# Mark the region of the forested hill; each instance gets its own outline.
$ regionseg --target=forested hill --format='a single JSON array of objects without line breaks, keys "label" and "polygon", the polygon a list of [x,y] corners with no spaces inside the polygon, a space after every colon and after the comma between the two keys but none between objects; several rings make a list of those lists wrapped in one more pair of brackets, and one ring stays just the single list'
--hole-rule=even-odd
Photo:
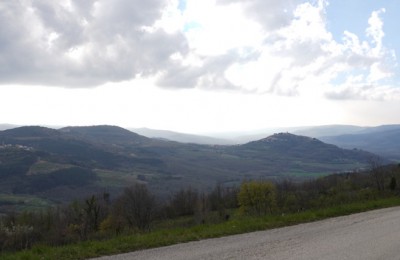
[{"label": "forested hill", "polygon": [[96,143],[102,143],[112,145],[143,145],[147,143],[151,142],[151,139],[137,134],[121,127],[105,125],[101,125],[99,126],[75,127],[68,127],[62,128],[58,130],[67,136],[78,138],[84,140],[90,141]]},{"label": "forested hill", "polygon": [[360,150],[355,149],[351,150],[342,149],[334,145],[325,143],[317,139],[304,136],[300,136],[288,133],[279,133],[257,141],[250,142],[241,146],[239,150],[244,154],[250,153],[254,156],[263,157],[269,157],[271,156],[280,157],[284,156],[288,161],[297,160],[303,160],[312,161],[320,163],[345,162],[351,163],[356,161],[361,162],[371,155],[370,153]]},{"label": "forested hill", "polygon": [[119,192],[121,188],[136,182],[147,183],[157,194],[166,195],[183,187],[191,186],[200,189],[208,189],[217,183],[238,184],[245,179],[265,179],[278,180],[287,178],[298,179],[305,179],[335,172],[349,171],[365,167],[368,159],[372,154],[358,150],[347,150],[326,144],[316,139],[286,133],[276,134],[269,137],[242,145],[222,146],[188,144],[148,138],[116,126],[69,127],[57,130],[43,127],[29,126],[0,131],[0,193],[10,195],[27,194],[34,195],[41,199],[63,201],[101,191]]}]

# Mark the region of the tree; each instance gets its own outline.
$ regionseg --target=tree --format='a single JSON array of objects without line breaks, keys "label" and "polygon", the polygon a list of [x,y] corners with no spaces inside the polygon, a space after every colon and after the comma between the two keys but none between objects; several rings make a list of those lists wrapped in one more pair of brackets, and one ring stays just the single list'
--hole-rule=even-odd
[{"label": "tree", "polygon": [[194,215],[195,213],[197,204],[199,199],[199,196],[198,191],[190,187],[189,187],[185,189],[182,189],[174,194],[169,204],[169,207],[171,211],[172,209],[171,215],[176,216],[185,216]]},{"label": "tree", "polygon": [[276,189],[274,184],[270,182],[266,181],[251,181],[242,183],[238,196],[238,200],[241,211],[246,214],[264,215],[268,213],[272,213],[273,209],[276,205]]},{"label": "tree", "polygon": [[210,204],[211,210],[219,212],[218,213],[220,218],[225,220],[229,219],[229,215],[227,209],[237,208],[237,205],[238,189],[233,187],[225,187],[220,184],[217,184],[216,186],[211,192],[208,197],[209,202]]},{"label": "tree", "polygon": [[393,191],[395,190],[397,186],[397,182],[395,177],[393,176],[392,176],[390,181],[389,188]]},{"label": "tree", "polygon": [[210,209],[209,202],[207,197],[206,194],[202,193],[199,196],[198,201],[197,199],[195,214],[195,219],[196,223],[200,223],[204,224],[206,221],[206,219]]},{"label": "tree", "polygon": [[100,218],[100,212],[101,208],[97,201],[96,197],[94,195],[89,198],[85,200],[84,209],[84,227],[85,233],[96,231],[98,230]]},{"label": "tree", "polygon": [[125,189],[123,193],[119,199],[119,203],[121,204],[122,208],[122,213],[127,222],[130,227],[135,227],[141,230],[148,230],[152,221],[154,217],[155,209],[155,198],[149,191],[145,185],[141,184],[136,184],[133,186]]},{"label": "tree", "polygon": [[374,179],[378,190],[380,191],[384,191],[385,187],[384,185],[385,175],[385,171],[382,165],[383,165],[382,158],[375,156],[370,158],[369,158],[368,162],[369,164],[371,173]]}]

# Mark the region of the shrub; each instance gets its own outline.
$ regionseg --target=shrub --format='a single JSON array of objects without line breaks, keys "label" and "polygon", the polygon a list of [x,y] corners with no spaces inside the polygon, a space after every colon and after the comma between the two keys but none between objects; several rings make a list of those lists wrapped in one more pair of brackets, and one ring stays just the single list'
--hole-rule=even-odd
[{"label": "shrub", "polygon": [[264,215],[268,213],[272,213],[276,205],[276,189],[274,184],[270,182],[266,181],[252,181],[242,183],[238,196],[238,200],[241,212],[247,214]]}]

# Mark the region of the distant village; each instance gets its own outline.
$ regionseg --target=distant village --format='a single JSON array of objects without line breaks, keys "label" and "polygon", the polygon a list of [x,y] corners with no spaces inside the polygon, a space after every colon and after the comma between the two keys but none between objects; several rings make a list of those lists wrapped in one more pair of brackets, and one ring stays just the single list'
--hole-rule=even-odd
[{"label": "distant village", "polygon": [[11,148],[24,150],[29,151],[31,151],[35,149],[32,147],[16,144],[4,144],[4,143],[0,145],[0,149],[4,149]]}]

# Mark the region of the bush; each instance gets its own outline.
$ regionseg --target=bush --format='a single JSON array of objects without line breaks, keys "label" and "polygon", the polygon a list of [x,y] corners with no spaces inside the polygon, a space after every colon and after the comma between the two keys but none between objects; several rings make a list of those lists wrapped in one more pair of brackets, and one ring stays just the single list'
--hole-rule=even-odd
[{"label": "bush", "polygon": [[32,226],[11,224],[10,226],[6,226],[2,223],[0,223],[0,251],[9,250],[18,250],[27,249],[31,247],[33,242],[34,230]]},{"label": "bush", "polygon": [[238,200],[241,212],[247,214],[264,215],[268,213],[272,213],[274,208],[276,207],[276,190],[275,185],[270,182],[266,181],[253,181],[242,183],[238,196]]}]

